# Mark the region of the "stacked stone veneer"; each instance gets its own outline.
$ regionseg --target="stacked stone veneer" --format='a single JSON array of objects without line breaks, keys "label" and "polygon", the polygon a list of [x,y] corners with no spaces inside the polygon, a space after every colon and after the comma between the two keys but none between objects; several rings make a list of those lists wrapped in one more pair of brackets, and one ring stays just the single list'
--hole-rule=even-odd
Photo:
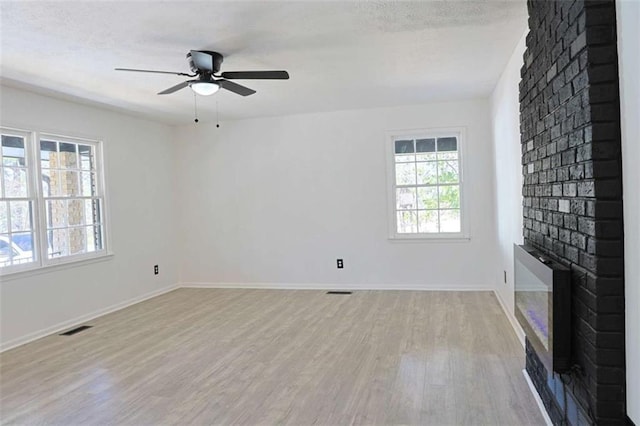
[{"label": "stacked stone veneer", "polygon": [[520,90],[525,242],[572,268],[572,356],[575,366],[572,372],[562,376],[546,371],[531,345],[527,345],[527,369],[555,424],[625,424],[624,300],[623,261],[622,187],[615,9],[613,1],[536,1],[528,0],[529,25]]},{"label": "stacked stone veneer", "polygon": [[[75,151],[71,152],[53,152],[49,153],[50,177],[50,188],[60,188],[60,194],[71,195],[80,195],[78,173],[65,170],[77,168],[77,157]],[[84,200],[50,200],[51,222],[53,226],[64,226],[66,217],[66,226],[83,225],[84,205]],[[72,254],[84,252],[86,245],[86,228],[58,229],[52,235],[52,246],[55,252],[59,252],[63,254]]]}]

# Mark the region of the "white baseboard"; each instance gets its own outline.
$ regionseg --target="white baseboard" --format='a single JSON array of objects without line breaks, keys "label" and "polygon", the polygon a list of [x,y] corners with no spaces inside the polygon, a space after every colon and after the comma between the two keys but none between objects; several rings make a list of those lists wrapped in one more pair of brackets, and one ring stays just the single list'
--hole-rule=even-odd
[{"label": "white baseboard", "polygon": [[523,347],[525,347],[525,334],[511,310],[507,308],[506,304],[498,292],[494,290],[495,295],[497,299],[509,321],[516,335]]},{"label": "white baseboard", "polygon": [[0,353],[28,343],[38,339],[61,331],[81,324],[96,318],[125,308],[130,306],[177,289],[179,287],[176,283],[169,286],[116,304],[67,321],[62,322],[42,330],[37,331],[6,342],[0,345]]},{"label": "white baseboard", "polygon": [[293,290],[392,290],[415,291],[493,291],[493,287],[487,286],[460,286],[430,285],[418,284],[414,285],[370,284],[347,284],[325,283],[233,283],[208,282],[184,282],[179,284],[179,287],[186,288],[212,288],[229,289],[233,288],[238,289],[270,289]]},{"label": "white baseboard", "polygon": [[554,426],[547,412],[543,402],[529,375],[525,368],[522,372],[529,387],[540,410],[541,414],[542,414],[547,426]]}]

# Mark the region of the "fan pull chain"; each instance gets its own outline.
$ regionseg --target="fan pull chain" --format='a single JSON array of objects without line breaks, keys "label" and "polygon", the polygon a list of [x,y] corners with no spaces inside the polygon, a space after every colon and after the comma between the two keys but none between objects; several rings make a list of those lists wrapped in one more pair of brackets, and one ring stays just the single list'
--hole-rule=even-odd
[{"label": "fan pull chain", "polygon": [[219,122],[219,115],[218,100],[216,100],[216,127],[218,128],[220,127]]},{"label": "fan pull chain", "polygon": [[194,122],[197,123],[199,122],[198,116],[197,103],[197,96],[195,92],[194,93],[194,113],[195,117]]}]

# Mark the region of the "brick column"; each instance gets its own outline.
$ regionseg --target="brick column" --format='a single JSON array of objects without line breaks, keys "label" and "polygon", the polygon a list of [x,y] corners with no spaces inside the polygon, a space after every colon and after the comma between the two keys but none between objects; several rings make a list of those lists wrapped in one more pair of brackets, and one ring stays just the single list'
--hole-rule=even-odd
[{"label": "brick column", "polygon": [[[65,216],[67,217],[67,224],[71,226],[83,224],[84,204],[83,200],[68,200],[66,210],[63,201],[51,201],[51,212],[53,223],[61,223]],[[85,249],[86,233],[84,228],[68,229],[64,232],[54,233],[53,242],[56,251],[67,252],[70,254],[81,252]],[[58,183],[62,194],[69,195],[80,195],[80,190],[77,172],[69,172],[57,170],[51,170],[51,177],[50,184],[52,188],[58,188]],[[77,158],[75,152],[51,152],[49,158],[51,168],[77,168]]]},{"label": "brick column", "polygon": [[599,424],[622,425],[625,420],[624,300],[623,265],[622,186],[615,9],[613,1],[528,1],[529,29],[520,89],[525,241],[572,269],[573,360],[576,368],[565,376],[551,375],[545,370],[531,346],[527,344],[527,369],[555,424],[559,424],[566,418],[571,425],[589,424],[592,420]]}]

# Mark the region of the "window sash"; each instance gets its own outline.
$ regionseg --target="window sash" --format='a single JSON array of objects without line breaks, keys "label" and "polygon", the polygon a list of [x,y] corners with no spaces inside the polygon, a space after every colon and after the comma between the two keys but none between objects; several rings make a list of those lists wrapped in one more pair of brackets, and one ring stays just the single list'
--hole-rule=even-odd
[{"label": "window sash", "polygon": [[[41,183],[38,187],[40,204],[39,202],[40,220],[40,231],[39,239],[42,247],[47,247],[46,252],[41,253],[43,266],[51,265],[104,255],[107,251],[106,240],[106,228],[104,221],[105,202],[104,201],[101,147],[100,142],[96,141],[43,133],[38,135],[36,153],[38,182],[43,182],[43,170],[55,170],[73,172],[88,172],[95,173],[95,193],[90,196],[75,195],[63,196],[55,196],[45,195]],[[101,220],[91,224],[100,228],[101,248],[94,251],[70,254],[59,256],[50,256],[49,249],[49,233],[55,230],[68,230],[79,227],[88,227],[88,224],[78,225],[69,225],[67,220],[66,226],[50,226],[47,222],[47,204],[51,201],[61,201],[86,200],[95,199],[101,200]],[[60,144],[75,144],[76,167],[56,167],[42,168],[42,141],[49,141],[56,142],[58,153]],[[89,169],[82,169],[81,161],[79,157],[79,145],[91,146],[93,150],[93,166]]]},{"label": "window sash", "polygon": [[[6,191],[6,183],[4,180],[4,172],[5,168],[15,168],[14,166],[4,166],[4,156],[0,150],[0,169],[2,188],[0,188],[0,202],[6,206],[7,224],[7,232],[1,234],[8,237],[11,248],[13,249],[13,236],[27,233],[31,234],[32,246],[30,261],[14,263],[13,256],[10,258],[13,264],[0,267],[3,270],[18,271],[35,267],[39,262],[39,252],[36,241],[38,217],[37,214],[37,198],[34,186],[34,164],[31,153],[33,142],[33,134],[25,131],[0,127],[0,134],[3,136],[13,136],[21,138],[24,144],[24,164],[17,167],[18,169],[25,170],[26,178],[26,196],[13,197],[9,197]],[[21,231],[13,231],[11,203],[26,202],[30,204],[29,209],[29,230]]]}]

